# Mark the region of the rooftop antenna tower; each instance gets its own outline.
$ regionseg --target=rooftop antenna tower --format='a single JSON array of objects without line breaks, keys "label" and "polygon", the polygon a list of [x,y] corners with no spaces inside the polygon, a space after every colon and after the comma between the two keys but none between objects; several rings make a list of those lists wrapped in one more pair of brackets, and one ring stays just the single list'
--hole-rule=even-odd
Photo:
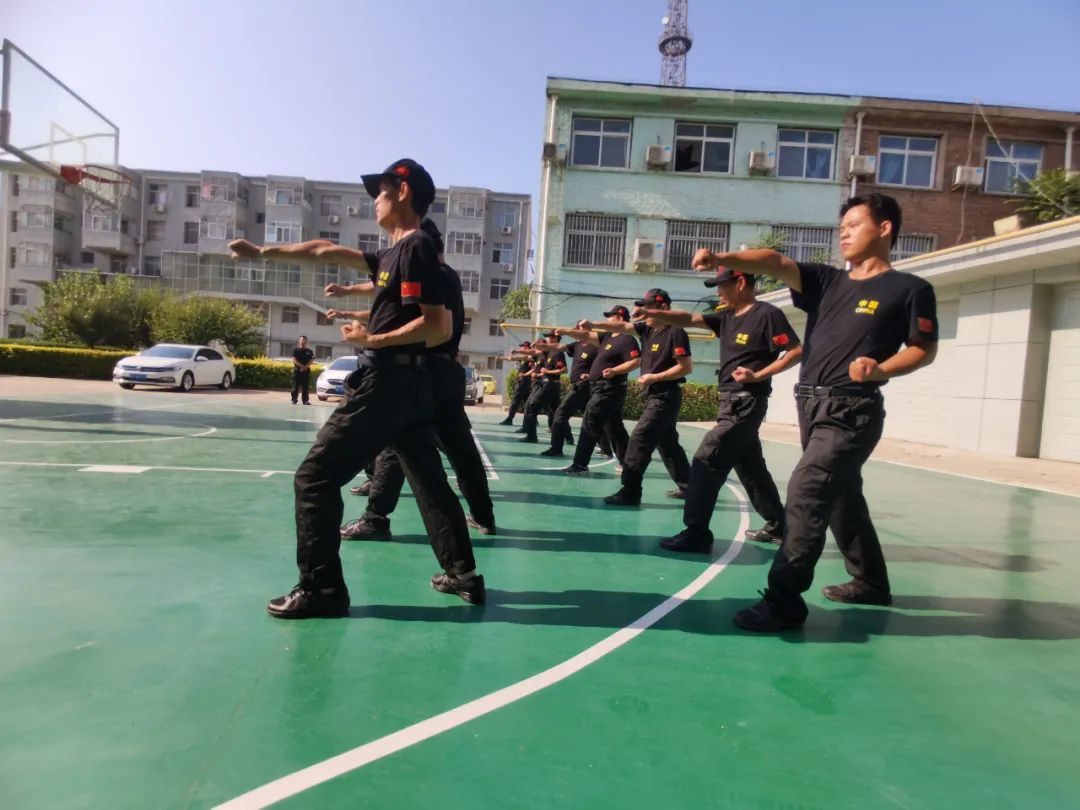
[{"label": "rooftop antenna tower", "polygon": [[662,20],[664,28],[658,42],[658,48],[661,54],[661,86],[684,87],[686,83],[686,56],[692,46],[692,39],[688,31],[688,0],[669,0],[667,14]]}]

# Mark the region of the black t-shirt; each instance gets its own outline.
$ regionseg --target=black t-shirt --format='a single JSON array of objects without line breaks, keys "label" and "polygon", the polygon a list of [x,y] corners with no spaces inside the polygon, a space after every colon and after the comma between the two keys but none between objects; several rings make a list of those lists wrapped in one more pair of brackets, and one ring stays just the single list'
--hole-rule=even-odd
[{"label": "black t-shirt", "polygon": [[[652,374],[664,372],[677,365],[675,357],[691,357],[689,337],[683,328],[671,326],[651,327],[642,322],[634,322],[634,327],[641,340],[641,351],[642,357],[641,374]],[[684,383],[686,378],[680,378],[671,382]]]},{"label": "black t-shirt", "polygon": [[[847,272],[826,265],[799,263],[802,292],[791,291],[793,303],[808,314],[800,382],[809,385],[832,386],[853,386],[848,372],[851,361],[864,356],[882,362],[899,351],[902,345],[922,345],[938,340],[938,324],[934,289],[928,282],[910,274],[894,270],[863,280],[852,280]],[[865,387],[877,387],[881,383],[866,383]]]},{"label": "black t-shirt", "polygon": [[564,352],[561,349],[548,352],[541,364],[542,368],[548,371],[558,371],[558,374],[545,374],[539,378],[545,382],[558,383],[562,375],[566,370],[567,366]]},{"label": "black t-shirt", "polygon": [[440,269],[440,280],[442,284],[442,297],[446,308],[451,312],[452,328],[451,338],[442,344],[428,349],[430,353],[447,354],[455,357],[458,353],[465,320],[462,287],[460,278],[456,271],[446,264],[441,264]]},{"label": "black t-shirt", "polygon": [[584,341],[576,341],[565,346],[572,358],[570,377],[572,383],[582,382],[582,377],[588,375],[592,363],[595,358],[598,347]]},{"label": "black t-shirt", "polygon": [[800,341],[783,312],[778,308],[765,302],[757,301],[746,311],[739,316],[732,309],[702,315],[706,325],[716,334],[720,341],[721,364],[718,373],[718,385],[721,390],[745,390],[764,393],[771,391],[772,378],[761,382],[746,384],[737,382],[731,377],[736,368],[743,367],[754,371],[758,371],[775,362],[781,354],[798,346]]},{"label": "black t-shirt", "polygon": [[[293,351],[292,356],[301,366],[305,366],[313,360],[314,354],[310,348],[304,348],[296,347]],[[299,372],[311,370],[309,369],[293,368],[294,370]]]},{"label": "black t-shirt", "polygon": [[519,374],[525,374],[531,372],[534,366],[534,364],[532,360],[525,359],[520,361],[518,365],[518,370]]},{"label": "black t-shirt", "polygon": [[[421,316],[420,305],[444,305],[443,291],[444,285],[435,246],[430,237],[419,229],[400,240],[384,252],[380,252],[373,274],[375,294],[367,329],[372,334],[381,334],[401,327]],[[387,352],[417,354],[426,350],[423,341],[380,350]]]},{"label": "black t-shirt", "polygon": [[[595,358],[590,368],[590,381],[599,381],[604,379],[602,373],[604,369],[616,367],[641,356],[637,342],[631,335],[606,333],[600,332],[599,336],[600,340]],[[621,375],[612,379],[619,382],[625,382],[627,375]]]}]

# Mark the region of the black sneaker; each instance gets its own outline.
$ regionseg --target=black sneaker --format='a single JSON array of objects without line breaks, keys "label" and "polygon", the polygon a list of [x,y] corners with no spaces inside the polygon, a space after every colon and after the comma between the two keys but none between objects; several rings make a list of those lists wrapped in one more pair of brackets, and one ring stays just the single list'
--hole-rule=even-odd
[{"label": "black sneaker", "polygon": [[357,496],[368,496],[370,493],[371,485],[371,481],[369,480],[358,486],[350,488],[350,494]]},{"label": "black sneaker", "polygon": [[564,474],[574,476],[586,476],[590,473],[588,467],[575,464],[573,464],[561,470]]},{"label": "black sneaker", "polygon": [[565,439],[565,444],[569,446],[575,446],[575,441],[572,436],[567,436]]},{"label": "black sneaker", "polygon": [[494,521],[489,524],[482,523],[476,519],[471,514],[466,516],[466,523],[470,528],[478,530],[481,534],[488,535],[493,535],[497,534],[497,530]]},{"label": "black sneaker", "polygon": [[340,533],[343,540],[356,540],[389,541],[393,539],[390,529],[390,520],[385,518],[380,519],[365,515],[360,518],[350,521],[341,527]]},{"label": "black sneaker", "polygon": [[765,633],[774,633],[788,629],[800,627],[805,623],[806,615],[796,616],[784,613],[776,603],[770,597],[767,592],[760,592],[763,598],[754,606],[737,612],[733,618],[735,625],[742,629],[754,632]]},{"label": "black sneaker", "polygon": [[676,488],[678,489],[668,491],[664,494],[667,498],[685,500],[686,498],[686,491],[680,488]]},{"label": "black sneaker", "polygon": [[687,553],[711,554],[714,540],[711,531],[700,532],[689,529],[685,529],[675,536],[663,539],[659,542],[662,548],[672,551]]},{"label": "black sneaker", "polygon": [[432,575],[431,584],[434,589],[442,593],[455,594],[468,603],[478,605],[484,604],[486,600],[486,591],[483,575],[475,575],[466,579],[444,573]]},{"label": "black sneaker", "polygon": [[510,426],[514,424],[513,423],[512,419],[508,417],[497,423],[500,425],[506,426]]},{"label": "black sneaker", "polygon": [[783,529],[773,522],[767,522],[761,529],[748,529],[744,535],[746,540],[757,542],[779,545],[783,538]]},{"label": "black sneaker", "polygon": [[331,618],[339,618],[348,615],[350,600],[348,590],[342,585],[328,593],[307,589],[298,584],[287,594],[271,600],[267,605],[267,611],[273,617],[282,619]]},{"label": "black sneaker", "polygon": [[525,435],[522,439],[518,440],[522,443],[538,443],[538,437],[534,435]]},{"label": "black sneaker", "polygon": [[598,448],[595,452],[597,456],[598,455],[608,459],[614,458],[614,454],[612,452],[608,452]]},{"label": "black sneaker", "polygon": [[604,503],[608,505],[634,507],[640,506],[641,502],[640,495],[634,496],[624,488],[611,495],[604,498]]},{"label": "black sneaker", "polygon": [[844,584],[827,586],[822,589],[823,596],[832,601],[841,603],[884,606],[888,606],[892,604],[891,594],[852,580]]},{"label": "black sneaker", "polygon": [[555,448],[550,448],[538,454],[544,457],[564,457],[564,452]]}]

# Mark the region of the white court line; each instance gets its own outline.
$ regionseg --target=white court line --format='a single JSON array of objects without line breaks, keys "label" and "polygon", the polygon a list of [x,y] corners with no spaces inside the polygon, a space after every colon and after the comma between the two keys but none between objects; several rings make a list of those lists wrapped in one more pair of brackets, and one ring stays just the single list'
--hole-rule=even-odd
[{"label": "white court line", "polygon": [[93,465],[80,468],[77,472],[89,472],[119,474],[140,474],[151,469],[151,467],[128,465]]},{"label": "white court line", "polygon": [[276,780],[217,806],[216,810],[249,810],[266,807],[509,705],[566,679],[625,645],[697,594],[721,573],[743,548],[743,536],[749,525],[747,497],[731,483],[726,486],[734,493],[741,506],[740,524],[735,538],[722,556],[711,563],[706,570],[680,591],[638,619],[575,656],[531,677],[460,706]]},{"label": "white court line", "polygon": [[[98,415],[105,415],[106,411],[99,408],[99,410],[75,412],[44,416],[28,416],[4,418],[0,419],[0,423],[31,420],[36,421],[70,418],[75,416]],[[183,402],[140,408],[129,408],[121,406],[101,406],[103,408],[136,412],[151,411],[179,407],[184,407],[216,401],[216,397],[199,399],[187,400]],[[222,403],[226,404],[236,404],[234,403]]]},{"label": "white court line", "polygon": [[[261,473],[263,478],[276,474],[293,475],[295,471],[231,468],[214,468],[175,466],[153,466],[144,468],[148,470],[181,471],[200,472],[241,473]],[[0,465],[9,466],[51,467],[84,468],[91,466],[84,463],[42,462],[20,461],[8,461],[0,460]]]},{"label": "white court line", "polygon": [[189,426],[208,428],[206,430],[198,433],[178,436],[153,437],[130,439],[117,439],[113,440],[103,439],[68,440],[34,440],[4,439],[4,443],[17,444],[47,444],[51,445],[64,444],[77,444],[81,445],[94,444],[125,443],[146,443],[195,438],[204,437],[217,432],[217,428],[199,424],[193,423]]},{"label": "white court line", "polygon": [[472,431],[474,440],[488,475],[488,480],[500,480],[490,459],[478,437],[476,431]]}]

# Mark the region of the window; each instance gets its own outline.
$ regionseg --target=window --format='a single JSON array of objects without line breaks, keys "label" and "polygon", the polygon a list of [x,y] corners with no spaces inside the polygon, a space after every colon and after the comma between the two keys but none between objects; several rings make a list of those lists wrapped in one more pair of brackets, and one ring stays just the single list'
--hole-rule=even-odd
[{"label": "window", "polygon": [[459,232],[450,231],[447,235],[446,241],[447,253],[451,254],[472,255],[481,255],[482,243],[481,236],[475,233]]},{"label": "window", "polygon": [[489,336],[496,337],[500,337],[504,336],[504,332],[500,325],[500,321],[496,319],[489,319]]},{"label": "window", "polygon": [[493,244],[492,257],[492,261],[496,263],[505,264],[514,264],[514,247],[513,243],[507,242],[497,242]]},{"label": "window", "polygon": [[110,263],[109,272],[113,274],[126,274],[127,270],[125,263],[125,256],[110,255]]},{"label": "window", "polygon": [[707,248],[713,252],[724,252],[729,250],[729,223],[703,221],[669,220],[667,224],[667,233],[665,255],[665,263],[667,271],[682,272],[693,272],[692,259],[698,249]]},{"label": "window", "polygon": [[27,288],[13,287],[10,290],[9,304],[13,306],[27,306]]},{"label": "window", "polygon": [[201,197],[206,200],[225,201],[233,201],[236,197],[235,191],[236,187],[235,179],[223,176],[205,176],[202,181],[201,190]]},{"label": "window", "polygon": [[18,221],[19,217],[17,211],[12,211],[11,213],[10,232],[18,232]]},{"label": "window", "polygon": [[36,175],[27,175],[27,190],[51,191],[55,190],[55,182],[53,178]]},{"label": "window", "polygon": [[324,344],[315,344],[313,347],[314,355],[314,359],[319,360],[329,360],[332,356],[332,346]]},{"label": "window", "polygon": [[281,342],[279,345],[279,356],[284,357],[291,357],[293,351],[296,347],[295,343]]},{"label": "window", "polygon": [[11,193],[13,197],[18,197],[20,192],[20,179],[18,174],[10,175],[11,179]]},{"label": "window", "polygon": [[299,323],[299,306],[287,305],[281,307],[281,323]]},{"label": "window", "polygon": [[893,247],[890,256],[891,261],[897,261],[933,251],[936,246],[936,236],[931,234],[907,234],[901,233]]},{"label": "window", "polygon": [[14,339],[26,338],[26,326],[23,324],[9,324],[8,329],[8,337]]},{"label": "window", "polygon": [[265,222],[265,212],[256,212],[256,225],[263,225]]},{"label": "window", "polygon": [[295,186],[272,187],[268,196],[268,200],[271,204],[281,206],[295,206],[301,204],[302,196],[300,188]]},{"label": "window", "polygon": [[358,251],[377,252],[379,248],[379,234],[360,234],[358,237]]},{"label": "window", "polygon": [[35,265],[48,266],[51,259],[51,253],[50,246],[45,244],[31,243],[22,243],[17,246],[17,263],[27,265]]},{"label": "window", "polygon": [[165,184],[151,183],[147,185],[147,202],[151,205],[156,205],[165,206],[167,202],[167,187]]},{"label": "window", "polygon": [[317,312],[316,317],[316,325],[321,326],[327,326],[332,325],[333,321],[327,318],[325,314],[321,312]]},{"label": "window", "polygon": [[216,216],[204,216],[201,221],[201,236],[210,239],[217,239],[221,240],[234,238],[234,221],[231,216],[221,215]]},{"label": "window", "polygon": [[430,213],[433,214],[445,214],[447,210],[447,204],[445,199],[437,199],[432,202]]},{"label": "window", "polygon": [[883,135],[879,139],[877,179],[878,185],[889,185],[919,188],[932,188],[934,184],[938,138]]},{"label": "window", "polygon": [[52,227],[52,209],[44,207],[38,207],[30,208],[24,207],[21,212],[21,223],[24,228],[45,229]]},{"label": "window", "polygon": [[319,239],[331,241],[335,244],[340,244],[340,232],[328,231],[319,231]]},{"label": "window", "polygon": [[198,242],[199,230],[199,222],[185,222],[184,227],[183,244],[195,244]]},{"label": "window", "polygon": [[148,256],[144,258],[143,271],[143,275],[159,277],[161,274],[161,256]]},{"label": "window", "polygon": [[301,238],[301,225],[297,222],[275,222],[271,221],[266,226],[266,242],[279,244],[300,242]]},{"label": "window", "polygon": [[463,322],[462,333],[464,335],[471,333],[471,329],[472,317],[465,317]]},{"label": "window", "polygon": [[491,356],[486,357],[486,364],[487,370],[501,370],[503,367],[503,360],[501,357]]},{"label": "window", "polygon": [[66,267],[72,265],[70,253],[61,252],[59,253],[54,253],[53,258],[53,268],[59,268]]},{"label": "window", "polygon": [[500,203],[495,205],[494,214],[494,226],[499,229],[508,228],[513,228],[517,222],[517,206],[512,204],[504,203]]},{"label": "window", "polygon": [[54,230],[66,233],[72,233],[72,218],[68,216],[59,213],[55,213],[53,219],[53,226]]},{"label": "window", "polygon": [[490,280],[489,293],[489,297],[494,300],[502,300],[510,290],[510,280],[503,278],[494,278]]},{"label": "window", "polygon": [[811,130],[779,129],[779,145],[778,176],[782,177],[832,180],[836,141],[836,133],[831,131]]},{"label": "window", "polygon": [[477,293],[479,289],[480,273],[476,271],[460,271],[459,276],[461,280],[463,293]]},{"label": "window", "polygon": [[471,218],[478,218],[483,217],[484,212],[483,205],[483,200],[480,194],[462,193],[452,195],[451,200],[453,204],[453,208],[452,215],[456,217]]},{"label": "window", "polygon": [[115,212],[109,213],[97,211],[88,211],[84,213],[83,222],[84,229],[93,231],[106,232],[118,232],[120,223],[118,216]]},{"label": "window", "polygon": [[772,227],[772,236],[783,239],[783,246],[780,251],[796,261],[805,262],[828,263],[831,259],[834,229],[826,227],[813,227],[778,225]]},{"label": "window", "polygon": [[617,269],[624,266],[625,252],[626,218],[579,214],[567,214],[565,232],[565,262],[568,266],[612,268]]},{"label": "window", "polygon": [[589,118],[578,118],[573,118],[570,165],[581,167],[628,168],[629,150],[632,123],[628,120]]},{"label": "window", "polygon": [[90,251],[82,251],[80,254],[80,264],[88,265],[95,263],[95,254]]},{"label": "window", "polygon": [[146,241],[161,241],[165,239],[166,229],[166,222],[162,220],[147,220],[146,225]]},{"label": "window", "polygon": [[1000,143],[992,142],[987,144],[986,175],[984,183],[984,191],[988,193],[1007,194],[1016,193],[1016,184],[1021,181],[1034,179],[1041,169],[1043,154],[1043,146],[1038,144],[1006,141]]},{"label": "window", "polygon": [[199,206],[200,190],[198,186],[189,185],[185,187],[185,206],[189,208],[194,208]]},{"label": "window", "polygon": [[344,212],[342,201],[342,196],[339,194],[322,194],[320,200],[320,216],[327,216],[334,215],[341,216]]},{"label": "window", "polygon": [[675,171],[693,173],[730,173],[732,169],[732,156],[735,131],[735,126],[694,123],[677,123],[675,131]]},{"label": "window", "polygon": [[356,216],[362,219],[374,219],[374,200],[368,196],[364,196],[358,199],[356,207],[357,211]]}]

